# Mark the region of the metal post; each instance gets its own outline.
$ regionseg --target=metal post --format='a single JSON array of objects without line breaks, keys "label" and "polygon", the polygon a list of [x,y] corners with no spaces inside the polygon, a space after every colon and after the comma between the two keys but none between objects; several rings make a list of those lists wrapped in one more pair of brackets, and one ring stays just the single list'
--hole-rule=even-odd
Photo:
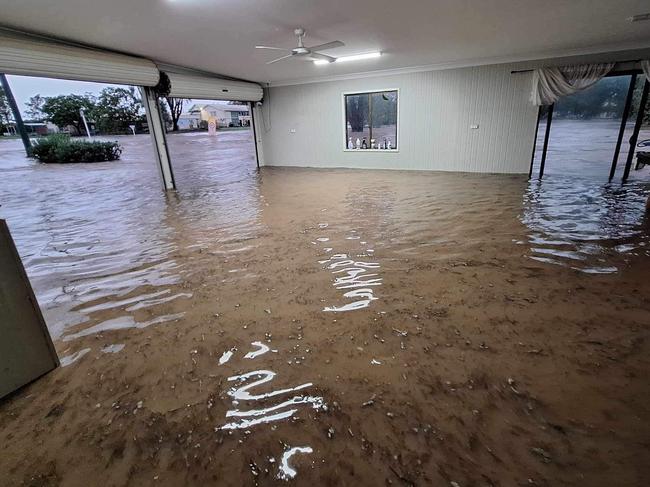
[{"label": "metal post", "polygon": [[89,128],[85,114],[84,108],[80,108],[79,111],[81,117],[86,131],[87,137],[91,142],[92,139],[91,135],[89,129]]},{"label": "metal post", "polygon": [[166,141],[164,124],[158,103],[158,98],[152,88],[148,87],[140,87],[141,95],[145,110],[151,136],[164,187],[167,191],[176,189],[174,177],[171,165],[169,153]]},{"label": "metal post", "polygon": [[254,105],[252,102],[249,102],[249,108],[251,116],[251,124],[253,135],[255,147],[256,162],[258,170],[260,168],[258,146],[256,130],[255,124]]},{"label": "metal post", "polygon": [[648,94],[650,87],[650,83],[646,78],[638,110],[637,117],[632,136],[630,138],[630,146],[622,179],[623,183],[628,179],[637,142],[645,111],[645,107],[648,99]]},{"label": "metal post", "polygon": [[637,75],[636,73],[632,74],[625,103],[620,127],[609,176],[609,180],[611,181],[615,174],[616,168],[621,146],[632,101]]},{"label": "metal post", "polygon": [[528,177],[530,179],[533,170],[534,158],[535,160],[536,145],[539,127],[541,115],[542,113],[542,106],[540,106],[538,110],[538,113],[536,125],[534,137],[533,144],[531,160]]},{"label": "metal post", "polygon": [[554,107],[554,104],[551,104],[548,109],[547,118],[547,123],[546,125],[544,142],[542,156],[540,165],[540,169],[539,178],[542,179],[544,172],[546,159],[551,126]]},{"label": "metal post", "polygon": [[0,81],[8,102],[12,111],[16,126],[20,134],[27,156],[31,158],[31,150],[32,148],[30,140],[25,127],[19,110],[5,74],[0,74]]}]

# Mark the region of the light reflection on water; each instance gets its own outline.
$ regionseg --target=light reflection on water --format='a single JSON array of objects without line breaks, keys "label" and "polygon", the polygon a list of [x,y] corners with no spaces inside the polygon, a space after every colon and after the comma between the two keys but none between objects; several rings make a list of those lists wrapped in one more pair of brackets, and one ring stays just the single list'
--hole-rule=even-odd
[{"label": "light reflection on water", "polygon": [[[248,132],[225,132],[215,139],[203,134],[170,135],[169,140],[179,192],[163,195],[148,136],[119,137],[125,149],[121,162],[71,165],[45,165],[23,158],[19,140],[0,143],[0,216],[7,219],[54,338],[64,336],[67,328],[84,323],[88,328],[104,331],[98,313],[114,313],[109,319],[129,317],[128,327],[170,313],[160,310],[171,302],[191,304],[194,290],[178,290],[180,284],[203,270],[202,262],[260,253],[260,237],[268,237],[281,247],[286,234],[296,234],[307,219],[314,228],[313,241],[328,255],[362,246],[365,257],[356,252],[353,261],[375,262],[373,255],[382,255],[382,275],[376,279],[385,279],[396,259],[471,261],[489,243],[507,259],[514,241],[529,258],[551,265],[558,264],[587,272],[616,272],[632,257],[648,255],[648,220],[644,213],[650,167],[634,174],[635,180],[626,185],[602,183],[602,178],[561,177],[550,174],[541,182],[520,176],[406,172],[265,168],[258,174],[254,161],[254,148]],[[223,285],[236,285],[266,277],[264,268],[232,266],[219,282]],[[372,286],[365,286],[342,299],[375,299]],[[323,286],[330,286],[331,279],[323,278]]]},{"label": "light reflection on water", "polygon": [[603,184],[592,178],[563,178],[555,176],[549,176],[540,181],[532,179],[525,193],[521,221],[529,228],[528,241],[532,258],[543,262],[564,265],[586,273],[610,273],[618,271],[618,266],[611,264],[616,254],[631,254],[650,255],[648,228],[650,223],[645,208],[649,188],[647,183],[635,181],[622,185],[617,183]]},{"label": "light reflection on water", "polygon": [[[180,189],[178,193],[165,195],[162,191],[149,136],[115,136],[124,147],[122,160],[108,163],[64,165],[46,165],[25,158],[19,140],[0,141],[0,217],[7,220],[51,332],[55,338],[61,337],[68,327],[93,320],[93,314],[108,309],[126,312],[133,322],[137,321],[134,313],[143,308],[156,307],[175,299],[191,299],[192,293],[172,293],[167,286],[179,284],[193,269],[173,258],[185,234],[193,234],[191,244],[199,248],[217,243],[228,253],[247,249],[244,243],[259,233],[260,199],[249,131],[220,134],[218,140],[199,134],[171,135],[168,140]],[[206,154],[214,159],[211,164],[200,164]]]}]

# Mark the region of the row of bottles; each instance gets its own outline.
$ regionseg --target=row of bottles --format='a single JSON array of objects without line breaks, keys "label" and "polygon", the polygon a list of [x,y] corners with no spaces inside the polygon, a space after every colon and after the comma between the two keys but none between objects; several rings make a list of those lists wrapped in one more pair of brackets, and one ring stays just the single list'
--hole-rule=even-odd
[{"label": "row of bottles", "polygon": [[364,136],[361,141],[358,137],[355,143],[353,143],[352,137],[349,137],[347,147],[350,150],[368,149],[383,150],[389,150],[393,149],[392,143],[390,138],[384,137],[381,144],[377,144],[375,139],[370,139],[370,144],[369,146]]}]

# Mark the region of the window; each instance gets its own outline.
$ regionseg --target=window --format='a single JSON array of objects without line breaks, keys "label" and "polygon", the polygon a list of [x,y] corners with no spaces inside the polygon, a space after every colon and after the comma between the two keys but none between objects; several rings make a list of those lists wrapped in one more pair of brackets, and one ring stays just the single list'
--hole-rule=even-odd
[{"label": "window", "polygon": [[345,121],[346,125],[345,150],[397,150],[398,90],[385,90],[387,91],[348,94],[344,94]]}]

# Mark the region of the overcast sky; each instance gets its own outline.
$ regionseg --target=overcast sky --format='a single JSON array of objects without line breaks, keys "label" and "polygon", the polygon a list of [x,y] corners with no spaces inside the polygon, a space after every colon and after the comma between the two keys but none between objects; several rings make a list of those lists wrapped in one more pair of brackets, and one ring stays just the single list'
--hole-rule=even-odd
[{"label": "overcast sky", "polygon": [[97,95],[105,87],[110,85],[89,82],[73,81],[45,78],[8,75],[7,77],[18,106],[24,117],[27,102],[29,98],[37,94],[44,96],[53,96],[71,94],[84,94],[88,92]]},{"label": "overcast sky", "polygon": [[[62,80],[56,79],[8,75],[7,77],[13,93],[21,113],[25,116],[26,104],[32,96],[39,94],[45,97],[72,94],[80,94],[91,93],[97,96],[101,90],[108,86],[118,86],[105,84],[89,82]],[[223,104],[227,102],[219,102],[203,100],[192,100],[192,104],[197,103]]]}]

